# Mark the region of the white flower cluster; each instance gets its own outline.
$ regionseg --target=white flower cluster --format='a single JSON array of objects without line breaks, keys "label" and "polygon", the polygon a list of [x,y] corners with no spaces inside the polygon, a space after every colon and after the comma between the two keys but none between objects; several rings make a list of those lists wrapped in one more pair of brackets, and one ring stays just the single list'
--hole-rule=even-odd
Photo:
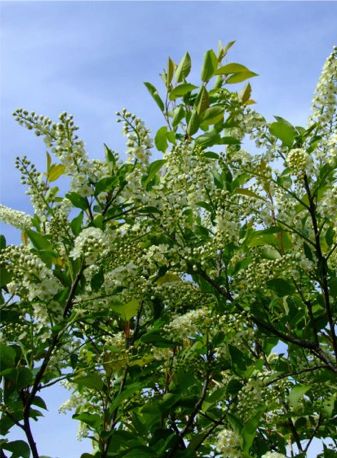
[{"label": "white flower cluster", "polygon": [[218,210],[216,214],[215,221],[216,228],[215,226],[216,239],[219,243],[223,245],[227,242],[227,243],[235,241],[239,238],[239,226],[235,218],[236,215],[224,210]]},{"label": "white flower cluster", "polygon": [[235,408],[235,412],[241,419],[248,420],[256,412],[256,408],[265,400],[263,383],[259,380],[256,380],[252,377],[243,387],[240,391],[238,395],[238,403]]},{"label": "white flower cluster", "polygon": [[118,117],[117,122],[123,122],[123,132],[127,138],[127,149],[128,161],[132,162],[136,161],[142,163],[147,163],[151,154],[151,149],[153,144],[149,134],[149,130],[144,125],[143,121],[123,108],[121,111],[116,113]]},{"label": "white flower cluster", "polygon": [[295,149],[291,149],[287,155],[286,160],[289,166],[297,176],[301,176],[306,172],[308,172],[308,167],[310,164],[310,157],[309,155],[304,149],[300,148],[293,148]]},{"label": "white flower cluster", "polygon": [[10,293],[15,294],[22,295],[28,298],[28,300],[33,300],[37,298],[44,301],[48,301],[61,289],[61,285],[58,279],[54,277],[50,269],[35,255],[27,248],[21,246],[9,246],[0,253],[0,261],[4,262],[12,275],[12,281],[7,285]]},{"label": "white flower cluster", "polygon": [[161,244],[157,245],[153,245],[148,248],[144,258],[149,264],[149,268],[155,268],[159,266],[163,266],[168,265],[169,261],[168,262],[167,255],[169,250],[169,246],[165,244]]},{"label": "white flower cluster", "polygon": [[322,72],[317,85],[313,99],[313,111],[309,123],[317,122],[324,127],[333,122],[336,115],[337,78],[337,47],[334,47],[333,51],[324,64]]},{"label": "white flower cluster", "polygon": [[34,164],[32,164],[25,156],[22,158],[17,157],[15,162],[16,167],[21,173],[21,183],[28,186],[26,194],[30,196],[30,199],[36,214],[44,221],[46,220],[46,213],[48,213],[48,203],[46,199],[46,194],[48,191],[48,186],[44,180],[44,177],[42,173],[38,172]]},{"label": "white flower cluster", "polygon": [[44,137],[44,142],[59,159],[61,164],[65,166],[65,174],[73,177],[71,189],[84,197],[92,193],[88,178],[90,174],[90,165],[84,145],[83,141],[79,139],[76,133],[78,129],[73,120],[73,116],[65,112],[60,114],[58,123],[54,123],[49,117],[35,114],[34,112],[30,113],[25,110],[19,109],[15,111],[14,116],[20,125],[24,125],[29,129],[33,129],[36,135]]},{"label": "white flower cluster", "polygon": [[240,458],[243,456],[241,450],[240,443],[240,439],[238,435],[234,431],[226,429],[224,429],[217,435],[216,449],[222,453],[223,458]]},{"label": "white flower cluster", "polygon": [[0,220],[7,224],[9,224],[19,229],[24,230],[31,227],[32,224],[31,217],[27,214],[23,212],[15,210],[3,205],[0,205]]},{"label": "white flower cluster", "polygon": [[80,234],[75,239],[74,247],[70,253],[70,256],[74,259],[82,258],[83,257],[88,265],[95,263],[98,259],[103,257],[107,254],[108,250],[108,241],[106,236],[102,230],[98,228],[93,227],[89,227],[82,230]]},{"label": "white flower cluster", "polygon": [[192,310],[182,315],[179,315],[172,319],[172,320],[169,324],[165,326],[165,331],[171,335],[176,338],[182,339],[186,338],[191,337],[202,330],[204,330],[207,326],[209,322],[209,310],[206,308],[199,308],[201,309]]}]

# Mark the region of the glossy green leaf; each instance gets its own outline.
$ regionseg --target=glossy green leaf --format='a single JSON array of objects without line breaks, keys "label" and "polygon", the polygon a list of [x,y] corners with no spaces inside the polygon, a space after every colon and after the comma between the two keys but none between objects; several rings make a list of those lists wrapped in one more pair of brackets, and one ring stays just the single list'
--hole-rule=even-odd
[{"label": "glossy green leaf", "polygon": [[174,110],[173,114],[173,118],[172,123],[173,127],[176,127],[184,117],[185,115],[185,111],[182,105],[180,105]]},{"label": "glossy green leaf", "polygon": [[83,210],[87,210],[89,207],[89,205],[87,199],[86,199],[75,192],[70,192],[66,194],[66,197],[71,201],[74,206]]},{"label": "glossy green leaf", "polygon": [[166,83],[167,87],[171,84],[174,74],[174,73],[176,66],[173,60],[169,57],[168,59],[167,68],[167,73],[166,71],[167,78]]},{"label": "glossy green leaf", "polygon": [[245,71],[237,73],[236,73],[226,79],[226,83],[229,84],[233,84],[242,82],[253,77],[258,76],[258,74],[254,72],[250,71]]},{"label": "glossy green leaf", "polygon": [[198,95],[197,102],[197,111],[198,115],[200,115],[208,108],[209,104],[209,96],[207,91],[205,87],[203,86],[202,86]]},{"label": "glossy green leaf", "polygon": [[163,159],[158,159],[160,160],[153,161],[149,166],[147,170],[147,172],[142,178],[142,182],[145,186],[146,185],[152,181],[153,179],[158,173],[165,163],[167,161]]},{"label": "glossy green leaf", "polygon": [[37,250],[42,250],[53,251],[53,247],[48,238],[40,233],[34,231],[27,228],[26,232],[28,236],[35,248],[39,249]]},{"label": "glossy green leaf", "polygon": [[221,106],[213,106],[209,108],[203,113],[201,120],[202,124],[207,126],[210,125],[215,124],[223,120],[224,114],[224,108]]},{"label": "glossy green leaf", "polygon": [[188,135],[192,136],[194,134],[198,131],[200,123],[200,120],[197,111],[193,111],[189,121],[188,123],[187,130]]},{"label": "glossy green leaf", "polygon": [[168,146],[167,135],[167,128],[166,126],[162,126],[157,132],[155,136],[155,144],[158,150],[164,152],[165,152]]},{"label": "glossy green leaf", "polygon": [[294,127],[289,124],[289,123],[281,121],[278,121],[271,124],[270,124],[269,128],[271,133],[276,137],[281,140],[284,145],[286,146],[290,146],[293,144],[295,137],[296,132],[295,131]]},{"label": "glossy green leaf", "polygon": [[155,86],[148,82],[145,82],[144,84],[155,101],[162,112],[164,111],[165,107],[164,103],[161,98],[159,94],[157,88],[156,90]]},{"label": "glossy green leaf", "polygon": [[79,235],[79,234],[81,231],[82,226],[83,222],[83,212],[81,212],[70,222],[70,226],[72,231],[75,236]]},{"label": "glossy green leaf", "polygon": [[181,60],[175,72],[175,78],[178,83],[182,81],[187,77],[190,72],[191,68],[191,60],[190,56],[188,52],[187,51]]},{"label": "glossy green leaf", "polygon": [[237,73],[249,72],[250,70],[246,67],[243,65],[236,63],[230,63],[221,67],[215,71],[215,74],[220,75],[239,74]]},{"label": "glossy green leaf", "polygon": [[295,289],[294,290],[294,286],[290,283],[290,281],[282,279],[283,278],[276,278],[267,281],[267,286],[274,291],[277,295],[281,297],[289,295],[293,293]]},{"label": "glossy green leaf", "polygon": [[15,360],[16,354],[15,350],[11,347],[4,344],[4,343],[0,342],[0,371],[10,368],[14,367]]},{"label": "glossy green leaf", "polygon": [[210,79],[214,74],[217,68],[217,64],[218,64],[217,58],[213,50],[209,50],[205,53],[204,57],[204,60],[201,73],[201,80],[204,82],[208,82]]},{"label": "glossy green leaf", "polygon": [[0,237],[0,250],[4,249],[5,247],[6,249],[6,240],[5,236],[1,234]]},{"label": "glossy green leaf", "polygon": [[173,90],[169,92],[169,96],[170,100],[174,100],[179,97],[182,97],[197,88],[198,87],[194,85],[189,83],[182,83],[174,88]]},{"label": "glossy green leaf", "polygon": [[21,440],[16,440],[14,441],[9,442],[2,444],[1,443],[2,448],[11,452],[12,452],[11,458],[29,458],[30,456],[30,449],[27,443]]}]

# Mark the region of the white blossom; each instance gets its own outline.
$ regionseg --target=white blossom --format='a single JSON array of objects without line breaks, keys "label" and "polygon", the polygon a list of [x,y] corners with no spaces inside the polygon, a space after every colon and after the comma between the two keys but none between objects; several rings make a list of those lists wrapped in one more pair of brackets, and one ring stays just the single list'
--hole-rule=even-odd
[{"label": "white blossom", "polygon": [[31,216],[23,212],[12,209],[3,205],[0,205],[0,220],[7,224],[9,224],[19,229],[23,230],[31,227],[32,223]]}]

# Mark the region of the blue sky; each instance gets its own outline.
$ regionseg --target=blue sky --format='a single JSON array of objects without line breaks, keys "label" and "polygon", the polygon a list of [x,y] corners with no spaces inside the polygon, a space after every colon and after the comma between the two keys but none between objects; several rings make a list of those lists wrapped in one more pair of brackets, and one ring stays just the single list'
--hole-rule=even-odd
[{"label": "blue sky", "polygon": [[[15,156],[25,154],[43,168],[45,159],[45,148],[42,141],[15,123],[10,114],[19,106],[55,118],[64,110],[74,114],[91,158],[101,156],[104,142],[123,153],[123,141],[119,125],[115,123],[115,112],[124,106],[141,117],[153,131],[163,125],[160,114],[143,85],[144,80],[160,85],[159,75],[169,55],[177,62],[188,49],[193,61],[192,80],[198,78],[204,50],[215,48],[220,38],[224,43],[237,39],[229,60],[245,64],[261,75],[252,81],[254,98],[258,103],[256,108],[269,119],[276,113],[295,123],[304,124],[309,113],[311,96],[324,61],[337,43],[337,3],[331,2],[78,2],[1,2],[0,47],[1,78],[0,83],[0,155],[1,177],[0,197],[2,203],[20,210],[30,211],[29,203],[19,182],[19,175],[14,166]],[[42,453],[61,458],[76,458],[89,447],[74,440],[75,425],[64,416],[56,417],[57,406],[67,395],[57,387],[49,397],[50,415],[35,428]],[[19,241],[19,234],[4,225],[2,231],[11,242]]]}]

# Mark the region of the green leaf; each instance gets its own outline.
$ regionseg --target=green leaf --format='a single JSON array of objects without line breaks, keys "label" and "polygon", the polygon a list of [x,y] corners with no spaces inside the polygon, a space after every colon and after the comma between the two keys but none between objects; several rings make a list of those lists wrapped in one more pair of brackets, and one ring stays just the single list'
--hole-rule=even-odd
[{"label": "green leaf", "polygon": [[236,73],[228,78],[226,81],[227,84],[233,84],[242,82],[253,77],[258,76],[258,74],[254,72],[250,71],[242,71],[244,72]]},{"label": "green leaf", "polygon": [[156,90],[155,86],[148,82],[144,82],[144,84],[155,101],[162,112],[164,112],[165,107],[163,102],[159,94],[157,88]]},{"label": "green leaf", "polygon": [[78,216],[77,216],[70,222],[70,226],[72,231],[75,236],[78,236],[81,231],[81,229],[83,222],[83,212],[80,212]]},{"label": "green leaf", "polygon": [[148,168],[147,172],[142,178],[142,182],[145,186],[153,180],[153,179],[157,174],[163,165],[165,164],[166,160],[162,159],[154,161],[148,166]]},{"label": "green leaf", "polygon": [[48,410],[45,401],[39,396],[35,396],[32,402],[32,404],[41,408],[45,410]]},{"label": "green leaf", "polygon": [[191,68],[191,60],[190,56],[188,52],[187,51],[181,60],[175,72],[175,78],[177,82],[181,82],[182,81],[187,77],[190,72]]},{"label": "green leaf", "polygon": [[82,376],[82,375],[77,376],[73,379],[76,384],[81,388],[83,387],[98,390],[102,389],[103,385],[103,382],[101,376],[97,373],[93,373],[91,374]]},{"label": "green leaf", "polygon": [[15,363],[16,352],[15,351],[12,347],[8,346],[7,346],[3,343],[0,342],[0,371],[4,370],[8,368],[13,368]]},{"label": "green leaf", "polygon": [[335,231],[333,227],[334,226],[330,226],[327,230],[325,235],[325,239],[327,243],[327,244],[330,248],[332,246],[334,241]]},{"label": "green leaf", "polygon": [[245,72],[250,72],[250,71],[246,66],[236,63],[230,63],[221,67],[215,71],[215,74],[218,75],[224,75],[235,74]]},{"label": "green leaf", "polygon": [[162,126],[157,132],[155,136],[155,144],[158,150],[164,152],[165,152],[168,146],[167,135],[167,128],[166,126]]},{"label": "green leaf", "polygon": [[250,98],[252,92],[252,88],[250,84],[249,82],[239,94],[239,97],[242,103],[246,103]]},{"label": "green leaf", "polygon": [[208,82],[210,79],[214,74],[217,68],[217,64],[218,64],[217,58],[213,50],[211,50],[213,49],[209,50],[205,53],[204,60],[201,73],[201,80],[204,82]]},{"label": "green leaf", "polygon": [[11,458],[29,458],[30,456],[30,449],[27,443],[21,440],[16,440],[14,441],[1,444],[2,448],[11,452],[12,452],[12,454]]},{"label": "green leaf", "polygon": [[13,274],[3,267],[0,267],[0,287],[4,287],[5,286],[12,281]]},{"label": "green leaf", "polygon": [[109,176],[111,177],[105,177],[99,180],[95,185],[95,195],[97,195],[101,193],[102,192],[107,192],[113,190],[114,186],[116,186],[117,182],[117,178],[115,177]]},{"label": "green leaf", "polygon": [[294,410],[298,409],[301,405],[303,401],[303,398],[304,394],[312,387],[309,385],[304,385],[301,384],[294,387],[290,392],[288,398],[290,407],[291,406]]},{"label": "green leaf", "polygon": [[125,304],[115,304],[111,305],[111,310],[118,314],[123,320],[124,321],[128,321],[137,314],[138,311],[140,307],[140,302],[136,299],[134,299]]},{"label": "green leaf", "polygon": [[281,140],[284,145],[290,147],[293,143],[295,138],[296,132],[293,126],[291,126],[288,122],[281,120],[283,121],[278,121],[270,124],[269,128],[271,133],[276,137]]},{"label": "green leaf", "polygon": [[86,198],[85,198],[81,196],[75,192],[71,192],[66,194],[66,197],[71,201],[74,206],[83,210],[87,210],[89,208],[89,204]]},{"label": "green leaf", "polygon": [[5,247],[6,249],[6,240],[5,236],[1,234],[0,237],[0,250],[4,249]]},{"label": "green leaf", "polygon": [[207,126],[210,125],[215,124],[223,120],[224,114],[224,107],[220,106],[213,106],[209,108],[204,112],[201,120],[202,124]]},{"label": "green leaf", "polygon": [[198,131],[200,122],[199,117],[197,111],[193,111],[187,127],[187,134],[191,136],[197,132]]},{"label": "green leaf", "polygon": [[184,117],[185,115],[185,111],[182,105],[178,105],[180,106],[176,107],[173,113],[173,118],[172,123],[173,127],[176,127]]},{"label": "green leaf", "polygon": [[229,136],[224,136],[226,137],[221,137],[219,144],[239,145],[240,145],[241,142],[237,138]]},{"label": "green leaf", "polygon": [[39,250],[53,251],[53,246],[45,236],[37,232],[28,229],[25,231],[35,248]]},{"label": "green leaf", "polygon": [[323,414],[326,418],[331,418],[332,414],[333,416],[335,402],[336,400],[336,393],[331,394],[328,398],[324,399],[322,405],[321,410]]},{"label": "green leaf", "polygon": [[193,90],[197,88],[198,87],[194,85],[189,83],[182,83],[174,88],[171,92],[170,90],[169,96],[170,100],[174,100],[179,97],[183,97],[185,95],[189,93]]},{"label": "green leaf", "polygon": [[167,87],[171,84],[173,78],[176,65],[175,64],[173,60],[172,60],[169,56],[167,66],[167,71],[166,75],[167,75],[166,83]]},{"label": "green leaf", "polygon": [[272,279],[267,281],[266,283],[268,287],[274,291],[278,296],[283,297],[292,294],[295,290],[292,284],[288,281],[281,278],[275,278],[277,279]]},{"label": "green leaf", "polygon": [[220,137],[219,133],[214,129],[210,131],[209,131],[204,134],[201,135],[196,138],[196,143],[202,147],[205,147],[214,145],[219,143]]},{"label": "green leaf", "polygon": [[93,222],[94,226],[98,228],[103,230],[104,226],[104,218],[102,214],[96,214],[93,220]]},{"label": "green leaf", "polygon": [[65,171],[65,166],[62,164],[52,164],[49,168],[49,170],[47,176],[48,181],[51,182],[56,181]]},{"label": "green leaf", "polygon": [[278,250],[272,246],[267,245],[260,247],[260,251],[263,258],[273,260],[280,259],[281,257],[281,256]]},{"label": "green leaf", "polygon": [[104,282],[104,274],[102,269],[101,269],[92,277],[91,282],[91,287],[93,291],[99,291]]},{"label": "green leaf", "polygon": [[196,100],[197,108],[197,113],[200,115],[208,108],[209,104],[209,95],[205,87],[203,86],[202,86],[198,95],[197,102]]},{"label": "green leaf", "polygon": [[96,414],[92,414],[85,412],[84,413],[74,414],[72,418],[82,422],[94,429],[97,429],[101,422],[101,418],[100,415]]}]

